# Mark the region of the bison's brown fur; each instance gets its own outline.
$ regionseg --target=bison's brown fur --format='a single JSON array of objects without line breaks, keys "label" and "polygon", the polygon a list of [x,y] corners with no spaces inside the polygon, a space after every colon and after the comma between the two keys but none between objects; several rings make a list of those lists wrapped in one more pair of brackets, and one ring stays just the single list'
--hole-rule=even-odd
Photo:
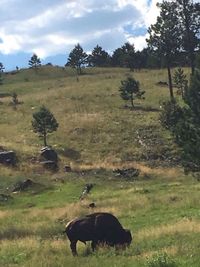
[{"label": "bison's brown fur", "polygon": [[120,246],[130,245],[132,238],[130,231],[123,228],[116,217],[109,213],[98,212],[100,213],[94,213],[81,218],[74,219],[67,224],[65,231],[70,241],[70,245],[73,256],[77,255],[76,245],[77,241],[82,241],[80,242],[86,243],[86,241],[92,241],[91,245],[93,251],[98,244],[105,244],[111,246],[122,245]]}]

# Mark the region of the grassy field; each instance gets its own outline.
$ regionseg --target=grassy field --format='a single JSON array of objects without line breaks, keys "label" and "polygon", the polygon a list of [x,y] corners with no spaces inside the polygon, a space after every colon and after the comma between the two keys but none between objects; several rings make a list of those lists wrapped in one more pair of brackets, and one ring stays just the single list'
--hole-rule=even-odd
[{"label": "grassy field", "polygon": [[[13,168],[0,165],[0,194],[10,194],[11,198],[6,201],[0,201],[0,266],[48,267],[73,266],[95,266],[122,267],[133,266],[162,267],[185,266],[200,267],[200,222],[199,199],[200,183],[190,175],[185,175],[180,165],[179,152],[169,133],[160,126],[159,114],[162,101],[169,98],[168,88],[156,85],[160,81],[167,81],[166,72],[162,70],[143,70],[133,73],[126,69],[86,69],[78,82],[74,71],[61,68],[44,67],[37,71],[21,70],[17,73],[5,75],[4,85],[0,86],[0,93],[16,93],[21,104],[14,109],[9,96],[0,99],[0,147],[15,150],[18,158],[17,166]],[[126,250],[120,251],[109,248],[100,248],[93,254],[89,245],[78,244],[79,257],[73,258],[70,251],[68,239],[62,234],[65,224],[74,217],[93,212],[87,205],[92,202],[96,203],[95,211],[107,211],[117,216],[124,227],[131,230],[133,237],[132,245]],[[43,169],[37,161],[42,143],[31,127],[32,114],[43,104],[53,112],[59,124],[58,131],[48,137],[48,143],[59,153],[59,171],[54,173]],[[140,81],[141,88],[146,91],[145,100],[135,100],[136,110],[130,110],[119,96],[118,90],[122,79],[126,79],[127,75],[132,75]],[[32,179],[38,186],[17,194],[10,193],[12,186],[17,182],[28,178]],[[141,174],[136,178],[117,177],[113,170],[114,168],[139,168]],[[83,200],[78,200],[85,183],[93,183],[94,187],[89,195]],[[70,165],[73,171],[69,173],[64,172],[64,165]]]}]

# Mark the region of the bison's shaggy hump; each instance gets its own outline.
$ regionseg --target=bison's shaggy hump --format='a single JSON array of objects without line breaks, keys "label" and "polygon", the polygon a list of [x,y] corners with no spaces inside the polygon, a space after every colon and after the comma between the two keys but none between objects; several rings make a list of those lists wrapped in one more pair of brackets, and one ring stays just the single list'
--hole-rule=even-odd
[{"label": "bison's shaggy hump", "polygon": [[81,218],[77,218],[69,222],[66,226],[65,231],[70,241],[70,245],[73,255],[77,255],[76,246],[77,241],[80,241],[84,243],[87,241],[92,241],[91,245],[93,250],[95,249],[97,245],[101,243],[106,244],[111,246],[122,245],[128,245],[132,242],[132,237],[130,231],[123,228],[117,218],[113,215],[109,213],[98,212],[91,214],[87,215]]}]

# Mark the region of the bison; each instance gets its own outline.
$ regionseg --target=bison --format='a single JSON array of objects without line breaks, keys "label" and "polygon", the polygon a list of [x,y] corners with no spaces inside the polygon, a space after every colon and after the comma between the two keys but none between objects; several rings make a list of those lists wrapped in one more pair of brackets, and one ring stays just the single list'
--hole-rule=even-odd
[{"label": "bison", "polygon": [[116,217],[109,213],[99,212],[97,213],[89,214],[84,217],[75,219],[69,222],[66,226],[65,232],[68,237],[70,241],[70,247],[73,255],[76,257],[77,253],[76,246],[78,240],[86,244],[86,241],[92,241],[91,245],[93,252],[98,244],[105,244],[111,246],[129,246],[132,240],[131,231],[124,229]]}]

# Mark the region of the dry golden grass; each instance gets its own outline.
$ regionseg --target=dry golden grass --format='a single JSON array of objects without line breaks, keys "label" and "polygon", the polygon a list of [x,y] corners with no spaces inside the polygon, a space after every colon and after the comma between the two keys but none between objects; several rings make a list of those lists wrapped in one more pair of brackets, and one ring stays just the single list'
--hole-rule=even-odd
[{"label": "dry golden grass", "polygon": [[105,159],[104,161],[82,164],[71,163],[71,165],[72,169],[77,170],[86,170],[99,169],[104,168],[102,169],[110,170],[126,168],[136,168],[140,170],[142,174],[150,174],[158,176],[174,177],[179,176],[183,173],[183,170],[176,167],[177,168],[163,168],[155,167],[157,168],[152,168],[145,165],[145,163],[139,163],[134,161],[132,162],[122,162],[121,159],[116,159],[112,157],[112,158]]},{"label": "dry golden grass", "polygon": [[0,219],[4,219],[12,215],[12,213],[13,212],[9,211],[0,210]]},{"label": "dry golden grass", "polygon": [[143,229],[137,232],[135,236],[138,241],[148,238],[152,238],[156,239],[164,235],[172,235],[176,233],[200,233],[200,221],[198,220],[194,220],[184,219],[182,220],[172,224],[161,225],[156,227],[152,227],[147,229]]},{"label": "dry golden grass", "polygon": [[[41,246],[41,240],[40,240],[36,237],[33,236],[31,237],[32,236],[24,238],[19,238],[15,240],[8,240],[6,239],[0,240],[0,246],[2,249],[5,248],[9,248],[13,246],[24,248],[38,248],[38,250]],[[42,244],[43,250],[45,247],[49,247],[49,245],[50,245],[56,249],[60,249],[62,247],[66,247],[66,240],[59,239],[57,240],[44,240],[46,239],[42,240]]]},{"label": "dry golden grass", "polygon": [[40,218],[39,221],[43,219],[42,224],[47,221],[52,222],[60,221],[64,223],[74,218],[85,214],[91,212],[88,208],[89,201],[88,200],[84,200],[79,202],[68,204],[66,206],[58,208],[44,209],[32,208],[30,212],[26,214],[26,220],[31,222],[32,221],[33,225],[37,225],[37,219]]},{"label": "dry golden grass", "polygon": [[178,247],[176,246],[172,246],[168,247],[165,247],[158,251],[158,250],[155,251],[153,250],[142,253],[139,257],[140,258],[147,259],[145,258],[150,258],[154,255],[159,253],[163,254],[161,253],[166,253],[168,255],[175,256],[178,252]]}]

